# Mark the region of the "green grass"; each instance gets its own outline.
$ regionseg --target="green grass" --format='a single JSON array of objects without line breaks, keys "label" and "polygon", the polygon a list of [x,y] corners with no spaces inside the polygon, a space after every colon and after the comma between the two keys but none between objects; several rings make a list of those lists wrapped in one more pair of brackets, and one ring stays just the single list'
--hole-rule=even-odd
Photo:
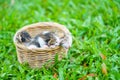
[{"label": "green grass", "polygon": [[[55,79],[64,80],[77,80],[90,73],[92,73],[98,75],[94,77],[88,75],[86,79],[91,80],[120,80],[120,0],[63,0],[65,1],[59,0],[15,0],[14,5],[13,3],[12,5],[10,0],[0,0],[0,80],[35,80],[57,80]],[[43,22],[45,21],[50,21],[57,22],[61,24],[64,24],[71,32],[73,36],[73,44],[68,53],[68,57],[60,61],[56,61],[54,65],[48,68],[43,67],[40,69],[34,69],[28,68],[30,67],[24,64],[22,66],[17,60],[16,50],[12,40],[15,33],[18,29],[25,25],[31,24],[37,22]],[[101,66],[103,62],[106,64],[108,73],[106,75],[102,73]],[[100,53],[104,54],[106,57],[105,61],[100,57]],[[52,77],[54,76],[52,75],[57,74],[56,78]],[[86,66],[83,65],[86,64]]]}]

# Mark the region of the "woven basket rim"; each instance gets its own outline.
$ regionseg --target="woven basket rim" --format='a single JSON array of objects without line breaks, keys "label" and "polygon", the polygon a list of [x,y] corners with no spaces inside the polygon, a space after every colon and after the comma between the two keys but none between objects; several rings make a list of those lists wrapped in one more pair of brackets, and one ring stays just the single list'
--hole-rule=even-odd
[{"label": "woven basket rim", "polygon": [[[18,30],[17,31],[14,36],[13,39],[13,41],[16,47],[18,47],[23,48],[27,50],[31,50],[44,51],[48,51],[55,50],[59,48],[61,48],[61,46],[57,46],[53,48],[47,47],[49,48],[39,48],[29,49],[24,45],[20,44],[16,42],[16,37],[18,33],[22,31],[28,29],[26,28],[32,27],[30,28],[37,26],[44,26],[49,25],[50,26],[57,25],[55,26],[61,29],[61,30],[66,31],[66,33],[70,34],[71,36],[71,34],[67,28],[63,25],[59,24],[55,22],[37,22],[39,23],[35,23],[24,26]],[[72,43],[71,42],[71,44],[72,44]]]}]

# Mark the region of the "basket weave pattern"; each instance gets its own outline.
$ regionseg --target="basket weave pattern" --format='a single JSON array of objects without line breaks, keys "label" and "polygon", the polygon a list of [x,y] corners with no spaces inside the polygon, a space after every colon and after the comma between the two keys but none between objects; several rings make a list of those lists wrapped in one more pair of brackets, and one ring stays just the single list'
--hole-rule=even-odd
[{"label": "basket weave pattern", "polygon": [[39,22],[41,23],[37,23],[25,26],[16,32],[15,36],[14,37],[14,43],[16,47],[18,60],[20,63],[29,62],[27,63],[31,66],[29,67],[40,67],[46,63],[46,62],[50,60],[53,64],[54,63],[54,59],[56,54],[58,54],[58,58],[61,59],[65,56],[67,55],[67,53],[68,49],[62,48],[64,47],[57,46],[54,48],[49,48],[43,49],[39,48],[35,49],[29,49],[25,46],[24,45],[19,43],[16,41],[16,37],[18,36],[20,32],[25,30],[33,37],[41,32],[46,31],[56,31],[59,36],[59,37],[63,37],[63,34],[60,33],[63,33],[68,35],[68,40],[65,41],[69,41],[70,46],[72,43],[72,38],[70,33],[68,29],[64,26],[57,23],[49,22]]}]

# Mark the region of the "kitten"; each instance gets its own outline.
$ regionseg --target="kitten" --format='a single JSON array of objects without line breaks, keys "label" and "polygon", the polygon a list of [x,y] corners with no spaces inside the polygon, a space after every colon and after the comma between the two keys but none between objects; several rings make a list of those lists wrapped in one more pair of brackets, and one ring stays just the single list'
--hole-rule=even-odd
[{"label": "kitten", "polygon": [[16,38],[19,43],[30,42],[31,41],[31,37],[28,32],[24,31],[20,32],[20,34],[16,37],[18,38]]},{"label": "kitten", "polygon": [[41,33],[45,36],[43,37],[49,47],[54,47],[59,45],[60,41],[59,37],[58,36],[55,32],[45,31],[46,32]]}]

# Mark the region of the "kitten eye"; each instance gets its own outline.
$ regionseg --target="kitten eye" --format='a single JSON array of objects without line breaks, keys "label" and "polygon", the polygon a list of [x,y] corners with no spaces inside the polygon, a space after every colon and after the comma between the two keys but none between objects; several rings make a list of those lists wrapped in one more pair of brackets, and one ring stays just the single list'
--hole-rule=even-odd
[{"label": "kitten eye", "polygon": [[51,39],[47,39],[44,41],[48,43],[50,40]]}]

